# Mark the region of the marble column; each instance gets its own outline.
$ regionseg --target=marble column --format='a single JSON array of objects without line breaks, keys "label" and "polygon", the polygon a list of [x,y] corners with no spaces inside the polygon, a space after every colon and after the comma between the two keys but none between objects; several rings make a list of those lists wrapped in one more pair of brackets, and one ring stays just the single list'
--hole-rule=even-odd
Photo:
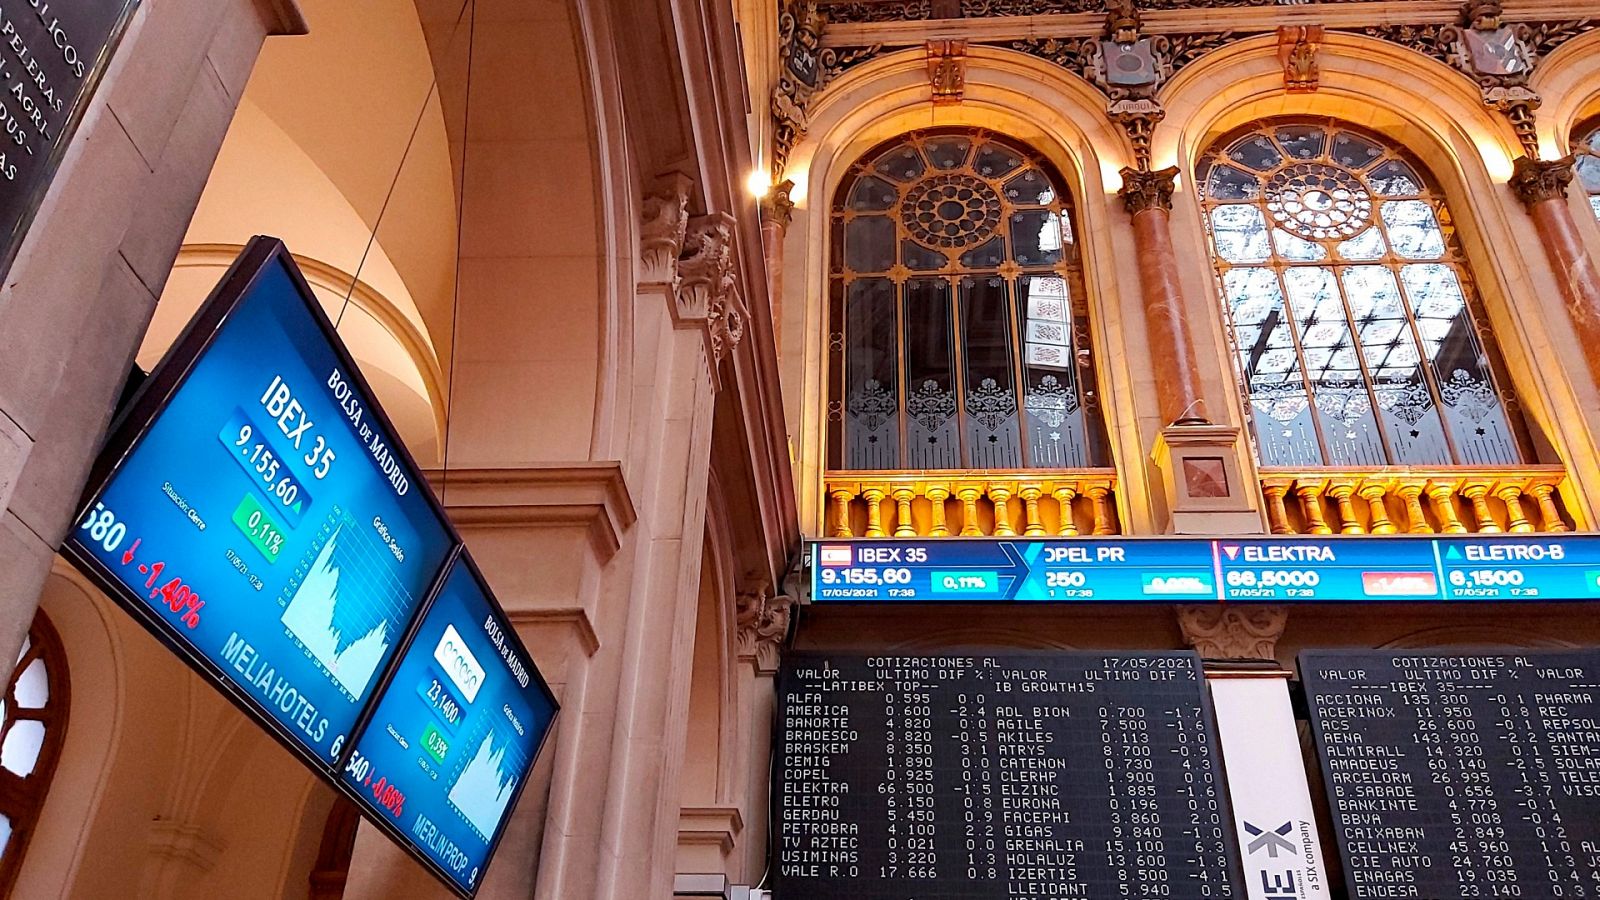
[{"label": "marble column", "polygon": [[[1550,161],[1535,160],[1525,156],[1516,161],[1510,185],[1533,219],[1535,230],[1560,283],[1567,312],[1582,347],[1600,346],[1600,271],[1585,247],[1568,203],[1567,188],[1574,176],[1573,157]],[[1596,382],[1600,384],[1600,355],[1585,353],[1585,359]]]},{"label": "marble column", "polygon": [[1181,287],[1178,280],[1178,265],[1170,234],[1170,214],[1177,167],[1152,172],[1126,168],[1122,169],[1123,186],[1119,193],[1131,218],[1141,274],[1141,291],[1149,337],[1148,353],[1152,365],[1163,424],[1194,424],[1207,422],[1198,367],[1185,313]]}]

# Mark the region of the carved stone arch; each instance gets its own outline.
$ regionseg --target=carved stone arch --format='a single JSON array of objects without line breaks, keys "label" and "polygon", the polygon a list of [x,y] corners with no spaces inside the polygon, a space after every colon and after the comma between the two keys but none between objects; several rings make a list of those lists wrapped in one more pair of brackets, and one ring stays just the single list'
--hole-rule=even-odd
[{"label": "carved stone arch", "polygon": [[[802,397],[822,397],[825,374],[828,230],[826,213],[835,191],[864,151],[892,137],[928,127],[977,127],[1025,143],[1046,158],[1061,175],[1076,202],[1081,235],[1091,341],[1101,384],[1128,383],[1136,378],[1130,361],[1112,350],[1143,339],[1128,334],[1129,322],[1141,318],[1135,304],[1120,301],[1138,293],[1126,280],[1134,273],[1114,265],[1114,259],[1133,257],[1131,240],[1121,227],[1126,218],[1114,193],[1121,184],[1120,170],[1133,161],[1126,135],[1106,117],[1106,97],[1083,79],[1054,64],[1012,49],[969,45],[963,102],[934,107],[929,99],[925,53],[922,48],[883,55],[849,70],[819,95],[809,111],[809,130],[790,156],[785,176],[794,181],[797,207],[789,234],[791,259],[803,259],[804,278],[786,278],[783,333],[804,335],[797,376]],[[801,405],[796,440],[800,477],[797,485],[801,522],[818,522],[824,501],[820,477],[826,457],[826,410],[821,402]],[[1142,451],[1112,436],[1111,456],[1119,465],[1118,517],[1130,529],[1153,528],[1143,504],[1123,504],[1123,497],[1140,496],[1149,490]],[[1105,417],[1109,423],[1137,418],[1132,396],[1105,396]]]},{"label": "carved stone arch", "polygon": [[1539,134],[1543,155],[1551,160],[1569,153],[1569,144],[1577,127],[1600,116],[1600,30],[1591,31],[1567,41],[1540,62],[1530,80],[1530,86],[1544,98],[1539,111]]},{"label": "carved stone arch", "polygon": [[11,896],[64,895],[74,883],[88,843],[94,818],[111,782],[111,763],[124,739],[126,657],[116,617],[123,615],[67,563],[57,557],[40,598],[40,609],[49,616],[61,641],[73,681],[70,715],[72,732],[56,764],[55,783],[40,815],[24,869]]},{"label": "carved stone arch", "polygon": [[[1559,297],[1561,288],[1522,210],[1504,186],[1521,149],[1507,121],[1484,106],[1478,88],[1456,70],[1406,47],[1364,36],[1332,31],[1326,36],[1321,56],[1322,87],[1315,93],[1286,95],[1272,37],[1248,38],[1183,68],[1162,91],[1168,114],[1154,141],[1155,164],[1177,164],[1190,175],[1200,155],[1219,137],[1253,120],[1291,114],[1352,121],[1402,146],[1428,168],[1446,195],[1487,316],[1481,324],[1495,334],[1540,456],[1552,454],[1572,461],[1574,514],[1587,521],[1592,517],[1589,498],[1600,483],[1600,466],[1582,453],[1562,450],[1585,439],[1576,426],[1589,416],[1581,386],[1558,368],[1540,364],[1552,344],[1572,341],[1571,330],[1554,323],[1556,317],[1526,300],[1527,295]],[[1193,178],[1175,195],[1172,219],[1173,240],[1180,257],[1198,261],[1210,258]],[[1232,371],[1221,327],[1219,285],[1209,271],[1190,276],[1195,296],[1209,297],[1208,309],[1218,314],[1213,347],[1218,371]],[[1243,409],[1236,390],[1229,399],[1230,416],[1243,417]],[[1571,346],[1572,359],[1580,358],[1583,349]]]},{"label": "carved stone arch", "polygon": [[1562,639],[1516,627],[1478,624],[1435,626],[1419,629],[1381,644],[1379,649],[1426,649],[1481,646],[1507,646],[1519,649],[1559,649],[1572,648],[1580,645]]}]

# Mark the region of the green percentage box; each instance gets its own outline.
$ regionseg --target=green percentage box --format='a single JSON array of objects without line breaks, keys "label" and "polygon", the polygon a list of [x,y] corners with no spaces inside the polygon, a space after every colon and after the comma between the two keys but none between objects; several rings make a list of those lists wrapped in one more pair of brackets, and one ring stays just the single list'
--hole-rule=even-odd
[{"label": "green percentage box", "polygon": [[429,721],[423,733],[421,743],[426,752],[435,759],[438,764],[443,764],[449,750],[449,740],[433,723]]},{"label": "green percentage box", "polygon": [[284,533],[282,527],[258,501],[254,493],[246,493],[232,516],[232,521],[249,540],[252,545],[271,563],[275,563],[284,545]]}]

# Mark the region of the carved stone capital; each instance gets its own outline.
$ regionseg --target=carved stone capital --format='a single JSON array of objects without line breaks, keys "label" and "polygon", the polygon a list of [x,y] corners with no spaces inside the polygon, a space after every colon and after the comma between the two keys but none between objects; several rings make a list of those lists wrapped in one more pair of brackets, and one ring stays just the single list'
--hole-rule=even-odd
[{"label": "carved stone capital", "polygon": [[1202,657],[1213,659],[1275,659],[1277,641],[1282,637],[1289,613],[1286,607],[1262,605],[1188,605],[1176,607],[1179,625],[1187,643],[1198,651]]},{"label": "carved stone capital", "polygon": [[720,363],[741,342],[744,335],[748,316],[741,296],[737,290],[729,290],[724,293],[713,297],[706,317],[713,364]]},{"label": "carved stone capital", "polygon": [[676,314],[679,321],[706,321],[710,316],[713,304],[732,290],[735,280],[732,259],[734,219],[726,213],[716,213],[689,220],[677,262]]},{"label": "carved stone capital", "polygon": [[660,178],[644,200],[642,214],[640,248],[640,283],[676,285],[679,254],[683,247],[689,219],[687,211],[689,197],[693,184],[692,180],[680,173],[671,173]]},{"label": "carved stone capital", "polygon": [[738,593],[736,601],[737,648],[739,659],[753,662],[759,674],[770,675],[777,671],[781,648],[788,631],[793,599],[784,595],[774,595],[766,584],[762,584],[754,590]]},{"label": "carved stone capital", "polygon": [[1513,174],[1508,184],[1523,204],[1531,209],[1535,204],[1549,200],[1565,200],[1568,186],[1574,177],[1573,156],[1551,161],[1543,161],[1524,156],[1515,160]]},{"label": "carved stone capital", "polygon": [[1179,168],[1173,167],[1157,171],[1142,171],[1126,167],[1120,171],[1124,183],[1119,192],[1128,213],[1133,215],[1152,210],[1170,211]]},{"label": "carved stone capital", "polygon": [[787,228],[791,222],[795,204],[791,195],[796,183],[792,179],[785,179],[771,188],[767,194],[760,202],[760,214],[763,222],[777,224],[781,230]]}]

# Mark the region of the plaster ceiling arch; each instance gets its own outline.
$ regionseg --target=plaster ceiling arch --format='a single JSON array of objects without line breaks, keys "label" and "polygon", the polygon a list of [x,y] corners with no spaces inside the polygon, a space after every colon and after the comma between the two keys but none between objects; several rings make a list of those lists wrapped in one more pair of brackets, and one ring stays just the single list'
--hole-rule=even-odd
[{"label": "plaster ceiling arch", "polygon": [[[436,72],[452,58],[452,45],[462,42],[456,26],[464,0],[301,0],[300,5],[311,27],[308,35],[267,40],[244,93],[244,101],[273,123],[345,198],[356,219],[387,252],[387,259],[376,262],[403,282],[422,326],[441,359],[447,359],[456,274],[458,172]],[[291,251],[307,253],[372,282],[397,303],[402,294],[370,271],[376,263],[345,247],[340,253],[290,244]]]}]

